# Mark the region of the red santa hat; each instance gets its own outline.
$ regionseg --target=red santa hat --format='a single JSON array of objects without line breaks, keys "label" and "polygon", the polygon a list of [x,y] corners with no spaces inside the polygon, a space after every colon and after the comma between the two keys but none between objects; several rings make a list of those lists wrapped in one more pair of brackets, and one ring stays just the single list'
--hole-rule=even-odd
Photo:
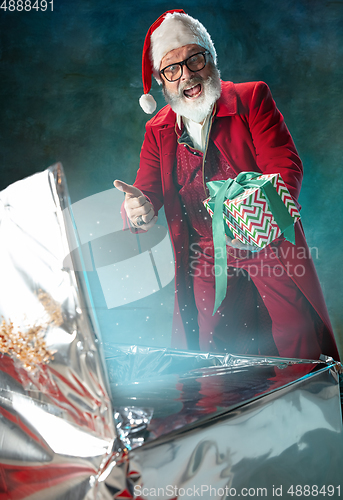
[{"label": "red santa hat", "polygon": [[209,34],[203,25],[197,20],[187,15],[182,9],[167,11],[156,20],[149,29],[144,42],[142,60],[142,75],[144,94],[140,97],[139,102],[142,108],[146,113],[150,114],[154,112],[156,108],[156,103],[153,97],[149,92],[151,88],[152,74],[160,85],[162,83],[159,71],[162,58],[170,51],[184,46],[190,44],[196,44],[204,48],[211,54],[214,64],[216,64],[216,52],[213,43]]}]

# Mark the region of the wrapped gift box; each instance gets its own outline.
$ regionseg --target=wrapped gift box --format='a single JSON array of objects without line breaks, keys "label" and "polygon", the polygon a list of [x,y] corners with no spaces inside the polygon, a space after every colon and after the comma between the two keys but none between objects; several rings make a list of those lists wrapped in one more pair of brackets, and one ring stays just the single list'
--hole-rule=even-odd
[{"label": "wrapped gift box", "polygon": [[[260,250],[280,236],[283,231],[279,226],[263,188],[257,187],[246,187],[242,193],[232,199],[225,199],[223,209],[223,217],[226,223],[225,228],[226,234],[232,238],[236,238],[242,242],[253,246]],[[266,174],[257,177],[252,181],[268,181],[275,189],[292,218],[294,224],[300,217],[299,212],[280,174]],[[207,210],[213,218],[215,200],[212,195],[203,202]],[[208,184],[209,188],[214,184],[224,183],[226,181],[215,181]]]}]

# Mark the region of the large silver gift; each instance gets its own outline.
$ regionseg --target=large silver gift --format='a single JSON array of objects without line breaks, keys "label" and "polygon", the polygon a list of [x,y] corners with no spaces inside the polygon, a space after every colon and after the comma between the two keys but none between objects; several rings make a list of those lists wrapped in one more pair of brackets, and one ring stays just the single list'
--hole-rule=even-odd
[{"label": "large silver gift", "polygon": [[[226,499],[237,496],[340,498],[343,443],[339,388],[340,364],[330,358],[319,360],[302,360],[179,351],[160,347],[117,344],[109,341],[102,342],[87,276],[87,263],[80,244],[80,227],[70,204],[62,166],[58,164],[45,171],[10,186],[0,193],[0,351],[0,500],[99,500],[133,498],[162,500],[182,498]],[[169,269],[164,282],[171,281]],[[107,203],[103,217],[108,217]]]}]

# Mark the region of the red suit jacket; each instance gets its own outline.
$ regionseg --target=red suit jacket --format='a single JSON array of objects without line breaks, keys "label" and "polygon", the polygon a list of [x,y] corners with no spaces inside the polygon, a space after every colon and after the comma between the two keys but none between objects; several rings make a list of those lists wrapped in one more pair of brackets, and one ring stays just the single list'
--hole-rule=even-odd
[{"label": "red suit jacket", "polygon": [[[211,138],[238,176],[241,171],[252,171],[264,173],[280,173],[292,196],[297,200],[300,190],[303,174],[302,164],[283,118],[277,108],[267,85],[262,82],[255,82],[235,84],[231,82],[222,82],[222,94],[216,105],[216,111],[211,130]],[[179,348],[195,348],[197,335],[197,315],[188,272],[188,228],[183,218],[179,195],[173,180],[173,169],[176,157],[177,139],[175,131],[176,116],[168,104],[156,114],[146,125],[146,132],[141,152],[140,165],[134,185],[138,187],[149,199],[155,208],[155,214],[164,205],[176,262],[176,274],[175,278],[176,292],[173,328],[172,346]],[[293,269],[298,265],[305,266],[305,271],[301,277],[291,277],[316,310],[324,325],[319,343],[323,353],[339,359],[330,321],[318,278],[306,243],[301,224],[296,223],[296,239],[297,247],[303,249],[300,255],[290,243],[284,240],[278,248],[278,259],[286,270]]]}]

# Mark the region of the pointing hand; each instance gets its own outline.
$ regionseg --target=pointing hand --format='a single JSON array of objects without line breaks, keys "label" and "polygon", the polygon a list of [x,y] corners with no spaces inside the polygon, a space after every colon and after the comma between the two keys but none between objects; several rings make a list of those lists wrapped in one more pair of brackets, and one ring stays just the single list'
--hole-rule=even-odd
[{"label": "pointing hand", "polygon": [[146,231],[152,227],[156,222],[158,217],[155,214],[153,206],[139,189],[131,185],[125,183],[119,180],[114,180],[114,186],[119,190],[125,192],[125,202],[124,204],[127,215],[130,220],[132,225]]}]

